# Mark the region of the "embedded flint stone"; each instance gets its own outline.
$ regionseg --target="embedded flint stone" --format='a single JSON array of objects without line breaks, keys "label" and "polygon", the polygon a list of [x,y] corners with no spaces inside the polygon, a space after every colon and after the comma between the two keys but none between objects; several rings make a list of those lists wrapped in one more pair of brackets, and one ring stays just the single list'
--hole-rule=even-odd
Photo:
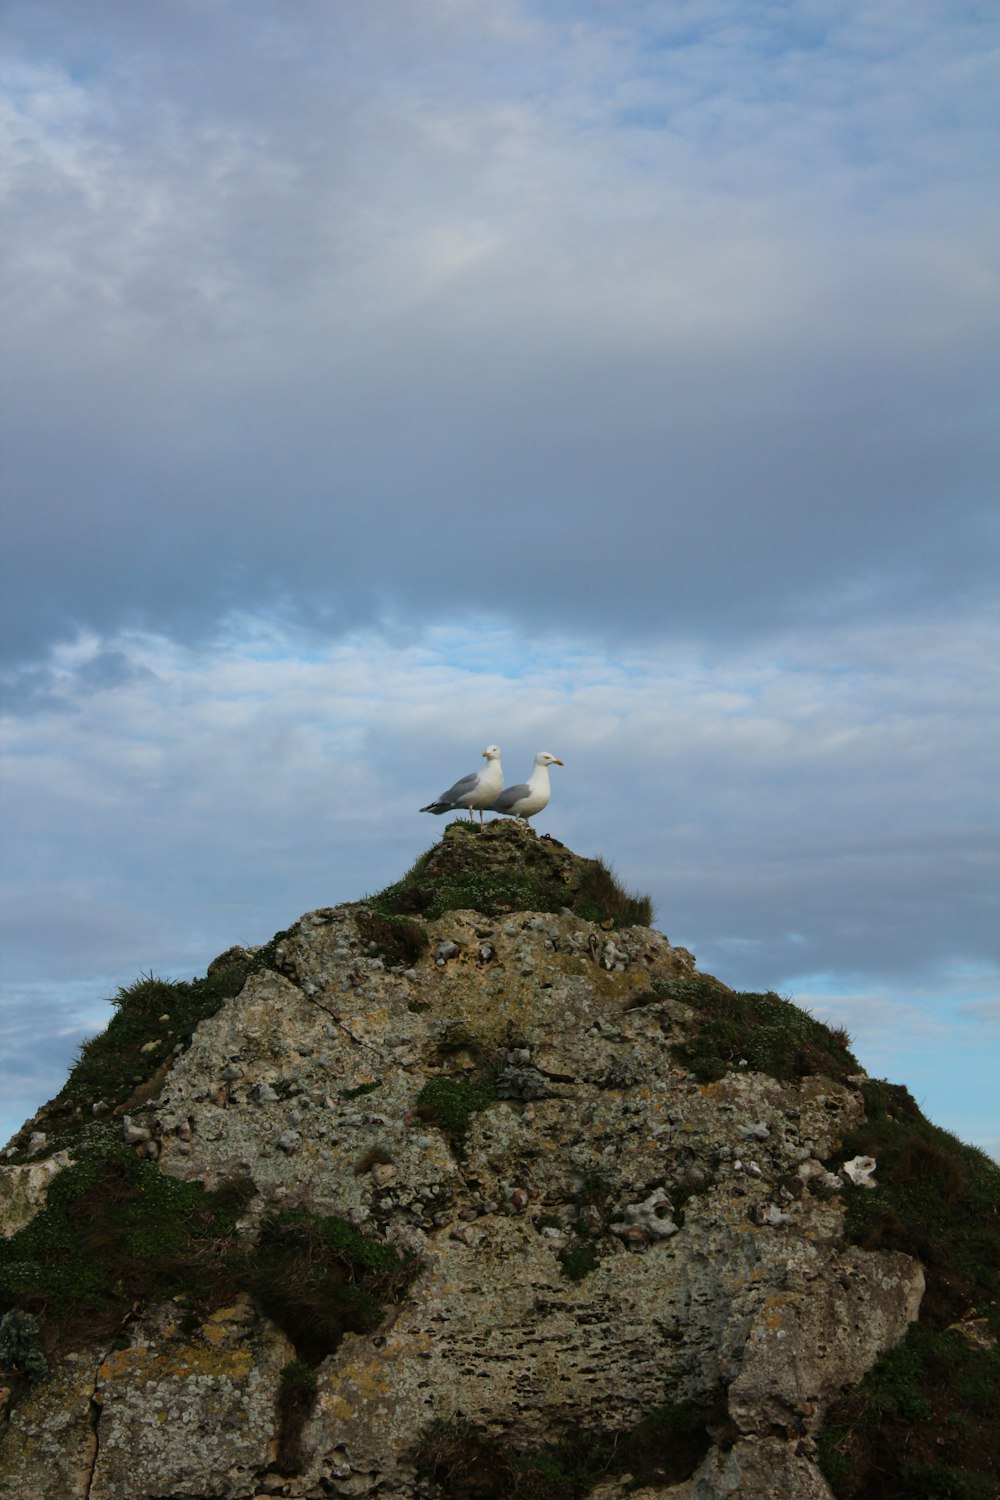
[{"label": "embedded flint stone", "polygon": [[876,1185],[872,1178],[877,1166],[875,1158],[865,1156],[858,1156],[849,1161],[844,1163],[842,1170],[852,1183],[865,1188],[874,1189]]}]

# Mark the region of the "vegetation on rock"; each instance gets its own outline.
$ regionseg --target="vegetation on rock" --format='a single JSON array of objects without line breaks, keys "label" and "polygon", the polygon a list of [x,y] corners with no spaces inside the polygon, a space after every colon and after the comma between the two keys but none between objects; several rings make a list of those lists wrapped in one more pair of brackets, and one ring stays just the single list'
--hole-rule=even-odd
[{"label": "vegetation on rock", "polygon": [[494,820],[481,827],[459,819],[447,827],[444,838],[420,857],[401,880],[367,899],[373,912],[386,916],[420,916],[430,921],[452,910],[473,910],[492,917],[515,911],[557,912],[566,908],[583,919],[617,927],[652,924],[653,906],[648,896],[635,896],[624,890],[605,861],[581,859],[557,843],[509,821]]},{"label": "vegetation on rock", "polygon": [[254,1244],[240,1237],[237,1222],[255,1193],[252,1183],[237,1181],[208,1193],[201,1184],[169,1176],[125,1146],[113,1126],[93,1126],[77,1147],[79,1159],[53,1179],[45,1208],[24,1228],[0,1244],[0,1310],[40,1318],[46,1347],[64,1350],[113,1333],[127,1311],[167,1297],[183,1297],[199,1316],[244,1290],[282,1327],[304,1360],[316,1363],[336,1348],[345,1331],[369,1331],[379,1323],[386,1304],[400,1298],[416,1271],[416,1262],[403,1260],[390,1245],[366,1239],[344,1220],[289,1210],[266,1218]]},{"label": "vegetation on rock", "polygon": [[345,1332],[369,1333],[379,1326],[386,1304],[399,1300],[416,1273],[417,1263],[412,1257],[403,1259],[391,1245],[362,1236],[348,1221],[336,1216],[316,1217],[300,1210],[287,1210],[269,1216],[264,1220],[259,1239],[245,1266],[245,1284],[262,1310],[284,1329],[304,1362],[315,1365],[337,1348]]},{"label": "vegetation on rock", "polygon": [[121,1140],[121,1128],[105,1124],[91,1127],[77,1145],[77,1160],[52,1180],[45,1208],[17,1233],[0,1244],[0,1308],[27,1311],[41,1319],[48,1341],[71,1347],[91,1336],[109,1334],[121,1320],[123,1308],[180,1293],[194,1299],[206,1296],[222,1280],[231,1285],[220,1249],[233,1238],[236,1220],[254,1190],[245,1183],[235,1184],[215,1194],[162,1173],[149,1161],[140,1160]]},{"label": "vegetation on rock", "polygon": [[773,993],[742,993],[733,991],[708,975],[671,982],[668,993],[695,1007],[698,1027],[688,1035],[677,1053],[700,1081],[716,1081],[735,1068],[763,1072],[782,1081],[818,1074],[840,1081],[860,1073],[860,1065],[849,1049],[847,1035],[820,1022],[793,1003]]},{"label": "vegetation on rock", "polygon": [[410,967],[416,962],[427,948],[428,939],[424,927],[418,922],[396,915],[361,909],[357,912],[356,920],[359,933],[369,946],[370,951],[379,953],[388,966]]},{"label": "vegetation on rock", "polygon": [[318,1387],[317,1375],[314,1367],[302,1360],[296,1359],[283,1368],[278,1396],[279,1436],[277,1459],[278,1468],[284,1474],[298,1473],[302,1465],[301,1436],[306,1422],[314,1409]]},{"label": "vegetation on rock", "polygon": [[[54,1355],[114,1339],[135,1312],[159,1300],[179,1298],[193,1331],[213,1309],[243,1292],[288,1335],[298,1355],[283,1371],[278,1392],[279,1463],[286,1474],[300,1467],[302,1433],[315,1403],[318,1367],[348,1332],[370,1333],[406,1294],[419,1263],[337,1215],[317,1216],[296,1207],[249,1215],[255,1185],[236,1179],[214,1191],[160,1170],[150,1129],[127,1134],[122,1116],[154,1099],[193,1033],[263,968],[279,968],[280,932],[265,948],[224,953],[201,980],[175,984],[147,974],[118,992],[107,1031],[85,1043],[64,1090],[17,1136],[8,1164],[41,1159],[28,1134],[45,1131],[44,1155],[68,1147],[72,1160],[50,1183],[45,1207],[0,1246],[0,1364],[22,1396]],[[1000,1491],[1000,1167],[925,1120],[905,1088],[863,1079],[846,1037],[775,994],[737,993],[707,975],[664,978],[655,968],[623,998],[623,1014],[660,1002],[665,1074],[679,1079],[668,1053],[707,1085],[733,1072],[762,1073],[786,1083],[817,1075],[862,1089],[866,1117],[824,1162],[834,1172],[856,1155],[876,1158],[875,1189],[813,1183],[808,1194],[843,1203],[844,1237],[867,1250],[901,1250],[923,1262],[927,1287],[918,1322],[829,1412],[818,1440],[821,1466],[838,1500],[987,1500]],[[568,912],[609,929],[650,923],[650,903],[625,891],[602,860],[586,860],[514,823],[456,821],[401,881],[350,910],[362,951],[380,955],[395,984],[428,950],[426,922],[459,908],[494,918],[509,912]],[[418,1472],[442,1499],[576,1500],[607,1476],[633,1476],[621,1485],[680,1483],[710,1447],[709,1424],[720,1442],[720,1412],[668,1406],[626,1432],[573,1432],[529,1452],[461,1419],[432,1426],[415,1454]],[[474,1116],[500,1098],[532,1099],[500,1046],[488,1045],[465,1021],[440,1015],[425,1050],[415,1116],[443,1131],[461,1163]],[[567,1279],[582,1283],[608,1253],[623,1253],[610,1224],[624,1188],[600,1163],[556,1197],[536,1201],[536,1228],[560,1231],[559,1262]],[[394,1084],[384,1059],[318,1091],[330,1110]],[[380,1137],[362,1138],[346,1169],[352,1182],[391,1160]],[[597,962],[603,1004],[614,1006],[614,979]],[[689,1183],[669,1189],[676,1216],[696,1188]],[[424,985],[408,1011],[434,1010],[433,986]],[[628,1089],[629,1077],[610,1070],[600,1087]],[[276,1077],[270,1098],[284,1101],[293,1081]],[[585,987],[591,972],[586,952],[572,983]],[[682,1085],[703,1103],[719,1090],[693,1088],[689,1077]],[[423,1214],[447,1201],[425,1188]]]},{"label": "vegetation on rock", "polygon": [[852,1189],[846,1199],[845,1235],[866,1249],[900,1249],[922,1261],[927,1284],[919,1318],[898,1348],[886,1354],[864,1380],[829,1411],[820,1441],[821,1465],[839,1500],[992,1500],[1000,1487],[1000,1166],[926,1120],[906,1088],[872,1080],[863,1086],[867,1120],[845,1140],[834,1164],[862,1154],[877,1161],[874,1190]]},{"label": "vegetation on rock", "polygon": [[610,1218],[609,1202],[613,1195],[612,1184],[604,1177],[594,1173],[586,1175],[575,1193],[575,1217],[573,1223],[573,1236],[559,1255],[563,1272],[571,1281],[581,1281],[595,1270],[600,1261],[600,1252],[595,1240],[607,1227]]}]

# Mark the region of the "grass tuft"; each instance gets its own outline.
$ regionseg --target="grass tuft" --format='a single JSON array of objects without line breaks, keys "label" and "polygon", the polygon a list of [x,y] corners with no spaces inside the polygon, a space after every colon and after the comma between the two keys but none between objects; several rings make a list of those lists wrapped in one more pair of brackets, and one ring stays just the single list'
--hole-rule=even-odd
[{"label": "grass tuft", "polygon": [[[33,1130],[41,1124],[48,1136],[46,1153],[73,1147],[92,1122],[94,1104],[101,1104],[106,1113],[118,1114],[140,1107],[159,1087],[177,1052],[187,1045],[200,1022],[216,1013],[226,1000],[238,995],[251,975],[278,965],[276,949],[289,932],[278,932],[268,944],[256,950],[232,949],[213,962],[204,978],[174,982],[145,973],[108,1000],[115,1012],[104,1031],[84,1042],[64,1087],[31,1124]],[[13,1162],[27,1160],[28,1126],[14,1138]]]},{"label": "grass tuft", "polygon": [[654,918],[651,898],[628,893],[605,861],[585,859],[512,823],[495,820],[482,828],[459,819],[448,827],[442,840],[420,857],[401,880],[366,899],[376,916],[418,917],[433,920],[452,910],[473,910],[492,917],[519,911],[557,912],[567,908],[583,919],[611,926],[649,925]]},{"label": "grass tuft", "polygon": [[849,1050],[845,1031],[834,1031],[791,1002],[773,993],[737,993],[706,975],[669,984],[670,993],[694,1006],[699,1022],[677,1053],[700,1082],[720,1080],[727,1072],[743,1068],[768,1074],[783,1081],[810,1075],[823,1075],[839,1081],[860,1072],[860,1065]]},{"label": "grass tuft", "polygon": [[599,857],[586,863],[573,909],[577,915],[596,922],[612,922],[615,927],[651,926],[654,920],[654,908],[650,896],[630,893],[622,886],[610,865]]},{"label": "grass tuft", "polygon": [[356,923],[362,939],[368,944],[374,944],[382,958],[389,966],[412,967],[428,947],[427,933],[420,923],[402,916],[371,910],[360,909],[356,914]]}]

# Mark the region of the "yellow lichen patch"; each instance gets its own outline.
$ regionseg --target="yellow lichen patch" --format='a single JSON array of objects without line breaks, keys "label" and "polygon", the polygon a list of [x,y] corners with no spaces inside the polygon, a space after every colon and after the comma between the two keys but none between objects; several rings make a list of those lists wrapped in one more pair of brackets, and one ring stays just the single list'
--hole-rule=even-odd
[{"label": "yellow lichen patch", "polygon": [[386,1356],[395,1359],[418,1357],[432,1351],[434,1347],[434,1340],[426,1331],[419,1331],[410,1335],[392,1340],[386,1345],[385,1352]]},{"label": "yellow lichen patch", "polygon": [[124,1379],[129,1369],[134,1368],[139,1354],[148,1354],[148,1349],[113,1350],[99,1366],[98,1375],[99,1381],[104,1382],[115,1381]]},{"label": "yellow lichen patch", "polygon": [[217,1348],[225,1341],[240,1337],[248,1321],[252,1319],[252,1311],[245,1300],[216,1310],[211,1314],[200,1330],[201,1336],[212,1346]]},{"label": "yellow lichen patch", "polygon": [[331,1421],[342,1423],[348,1423],[355,1415],[355,1408],[339,1394],[334,1394],[325,1398],[323,1405]]},{"label": "yellow lichen patch", "polygon": [[364,1364],[349,1364],[341,1371],[341,1378],[344,1384],[349,1385],[357,1395],[361,1403],[389,1395],[394,1385],[383,1358],[379,1356]]},{"label": "yellow lichen patch", "polygon": [[111,1352],[99,1368],[99,1379],[102,1385],[117,1384],[132,1385],[190,1378],[196,1376],[229,1380],[238,1384],[247,1378],[253,1367],[253,1353],[249,1348],[234,1349],[223,1352],[210,1348],[187,1345],[162,1354],[145,1346]]},{"label": "yellow lichen patch", "polygon": [[764,1303],[758,1323],[758,1327],[774,1332],[783,1327],[786,1321],[787,1309],[789,1298],[783,1294],[777,1294],[768,1298]]}]

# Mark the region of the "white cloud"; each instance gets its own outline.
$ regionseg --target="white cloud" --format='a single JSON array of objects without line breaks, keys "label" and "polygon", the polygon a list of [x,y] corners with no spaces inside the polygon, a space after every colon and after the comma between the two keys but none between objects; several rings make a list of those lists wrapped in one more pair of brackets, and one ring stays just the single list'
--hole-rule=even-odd
[{"label": "white cloud", "polygon": [[971,1000],[958,1005],[958,1013],[961,1018],[969,1020],[987,1032],[997,1030],[1000,1026],[1000,999],[996,998]]}]

